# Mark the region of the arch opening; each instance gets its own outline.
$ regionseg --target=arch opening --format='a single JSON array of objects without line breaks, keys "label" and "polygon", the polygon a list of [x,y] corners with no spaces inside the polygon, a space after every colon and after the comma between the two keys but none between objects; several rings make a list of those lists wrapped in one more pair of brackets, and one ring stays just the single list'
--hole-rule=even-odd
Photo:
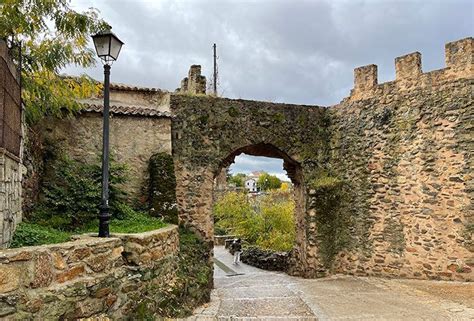
[{"label": "arch opening", "polygon": [[[240,155],[247,155],[257,157],[262,157],[277,159],[281,159],[283,162],[280,172],[286,171],[286,176],[291,180],[287,184],[291,187],[287,193],[280,193],[279,197],[290,197],[288,201],[292,202],[293,237],[285,271],[291,273],[292,265],[301,260],[304,244],[304,222],[306,206],[303,179],[303,173],[301,165],[285,152],[271,144],[265,143],[259,143],[238,148],[230,153],[221,161],[218,169],[214,174],[213,205],[213,216],[212,225],[214,238],[215,242],[218,246],[223,244],[220,234],[226,233],[221,228],[220,224],[216,224],[216,220],[220,217],[214,212],[217,204],[221,201],[226,193],[238,191],[247,195],[246,199],[257,213],[259,214],[255,203],[262,203],[260,199],[273,197],[272,193],[259,190],[250,190],[244,185],[240,190],[229,184],[229,174],[236,174],[240,171],[236,167]],[[266,172],[266,167],[253,168],[258,173]],[[251,173],[247,165],[247,178],[256,174]],[[230,166],[236,168],[230,173],[229,170]]]}]

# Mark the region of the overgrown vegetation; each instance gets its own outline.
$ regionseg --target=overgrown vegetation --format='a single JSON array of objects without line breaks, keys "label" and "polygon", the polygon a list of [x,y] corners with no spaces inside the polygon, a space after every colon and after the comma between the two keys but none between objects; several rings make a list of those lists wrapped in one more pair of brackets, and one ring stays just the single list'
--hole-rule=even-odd
[{"label": "overgrown vegetation", "polygon": [[[71,159],[57,151],[58,155],[51,155],[40,191],[40,199],[34,211],[27,216],[28,221],[57,229],[73,231],[83,227],[96,218],[101,200],[101,168],[98,161],[94,164],[85,164]],[[125,194],[119,186],[126,182],[126,166],[112,161],[110,169],[110,192],[109,199],[110,211],[114,219],[124,219],[131,209],[125,204]]]},{"label": "overgrown vegetation", "polygon": [[310,207],[315,208],[317,215],[310,219],[316,221],[317,230],[318,250],[324,265],[330,267],[337,253],[346,247],[350,241],[350,234],[348,226],[350,225],[349,218],[347,214],[340,205],[344,204],[347,197],[344,182],[338,178],[326,175],[323,175],[309,182],[309,186],[311,190],[311,197],[313,201],[310,203]]},{"label": "overgrown vegetation", "polygon": [[165,153],[157,153],[150,158],[149,165],[148,199],[150,210],[150,214],[154,216],[160,216],[167,222],[174,224],[178,224],[178,214],[176,200],[176,180],[174,172],[174,166],[172,156]]},{"label": "overgrown vegetation", "polygon": [[14,248],[25,246],[32,246],[46,244],[60,243],[69,241],[71,236],[71,232],[66,232],[33,223],[23,222],[17,226],[9,247]]},{"label": "overgrown vegetation", "polygon": [[[61,150],[56,144],[49,142],[43,156],[46,166],[40,188],[39,200],[34,209],[25,215],[24,222],[19,225],[13,237],[12,247],[36,245],[63,242],[69,240],[71,235],[98,231],[98,207],[101,202],[101,167],[98,160],[93,164],[85,164],[69,158]],[[147,213],[137,211],[127,204],[126,195],[122,188],[127,179],[127,166],[117,163],[112,159],[110,168],[109,187],[109,204],[112,217],[110,224],[110,233],[138,233],[160,228],[166,225],[161,218],[152,217]]]},{"label": "overgrown vegetation", "polygon": [[[60,74],[61,69],[71,64],[83,67],[89,67],[95,65],[95,53],[88,45],[91,34],[111,28],[108,24],[99,17],[98,11],[92,8],[84,12],[78,12],[72,9],[69,0],[5,0],[0,2],[0,39],[6,40],[9,46],[18,49],[21,41],[22,86],[22,98],[26,113],[26,118],[29,123],[33,123],[45,115],[62,115],[64,110],[72,112],[80,108],[77,100],[100,92],[102,86],[86,75],[75,78],[64,79]],[[12,50],[15,62],[19,64],[20,56],[18,50]]]},{"label": "overgrown vegetation", "polygon": [[251,245],[256,245],[261,248],[277,251],[289,251],[293,247],[295,239],[296,231],[294,216],[295,203],[288,192],[275,191],[267,195],[249,201],[245,193],[232,192],[228,193],[214,205],[214,209],[215,225],[217,229],[225,230],[229,234],[238,235]]},{"label": "overgrown vegetation", "polygon": [[210,247],[192,232],[183,228],[179,230],[180,236],[180,250],[178,255],[176,279],[172,283],[159,286],[155,285],[151,285],[147,292],[142,296],[148,298],[138,305],[136,316],[141,320],[156,320],[157,317],[183,318],[189,316],[195,308],[209,301],[212,284],[212,264],[210,260]]}]

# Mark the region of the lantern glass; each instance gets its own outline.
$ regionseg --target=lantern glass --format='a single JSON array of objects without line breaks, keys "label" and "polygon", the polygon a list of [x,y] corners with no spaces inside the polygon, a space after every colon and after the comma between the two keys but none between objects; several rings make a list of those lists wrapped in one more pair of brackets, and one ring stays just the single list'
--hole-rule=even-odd
[{"label": "lantern glass", "polygon": [[93,36],[92,36],[97,54],[102,60],[106,63],[113,61],[117,59],[121,49],[123,42],[119,39],[110,31],[106,31]]},{"label": "lantern glass", "polygon": [[96,49],[97,55],[101,58],[105,57],[109,55],[109,47],[110,37],[106,35],[98,35],[93,38],[95,47]]},{"label": "lantern glass", "polygon": [[109,53],[113,60],[115,60],[117,59],[121,49],[123,43],[116,37],[114,36],[112,36],[110,44],[110,53]]}]

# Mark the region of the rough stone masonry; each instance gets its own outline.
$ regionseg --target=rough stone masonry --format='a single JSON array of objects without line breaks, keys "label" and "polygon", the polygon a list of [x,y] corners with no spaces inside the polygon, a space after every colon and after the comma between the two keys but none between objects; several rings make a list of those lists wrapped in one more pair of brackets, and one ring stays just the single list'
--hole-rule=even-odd
[{"label": "rough stone masonry", "polygon": [[[416,52],[395,59],[396,80],[380,84],[377,80],[377,66],[371,64],[354,70],[354,88],[349,96],[336,105],[328,107],[282,104],[204,96],[205,83],[198,66],[193,66],[187,79],[176,93],[126,86],[116,86],[111,131],[120,136],[120,141],[112,141],[111,147],[119,160],[127,162],[134,170],[133,196],[140,197],[146,177],[146,165],[153,152],[167,152],[173,154],[177,184],[177,200],[181,224],[188,226],[212,243],[213,231],[212,205],[214,180],[240,153],[283,158],[284,166],[295,185],[297,239],[290,261],[290,274],[315,277],[336,273],[450,280],[472,280],[474,276],[473,239],[474,210],[473,141],[474,115],[472,96],[474,41],[472,37],[446,44],[446,68],[424,73],[421,68],[421,54]],[[98,155],[100,151],[98,144],[85,146],[75,143],[83,138],[100,137],[98,117],[101,108],[99,96],[96,103],[87,102],[84,112],[78,116],[81,126],[49,126],[50,133],[63,137],[62,143],[76,158],[85,159]]]}]

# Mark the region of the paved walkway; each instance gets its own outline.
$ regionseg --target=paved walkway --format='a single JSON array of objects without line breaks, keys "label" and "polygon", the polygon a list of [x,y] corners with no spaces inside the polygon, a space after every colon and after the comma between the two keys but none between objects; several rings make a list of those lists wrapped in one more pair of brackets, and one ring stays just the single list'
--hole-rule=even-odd
[{"label": "paved walkway", "polygon": [[411,320],[474,320],[474,283],[424,281],[410,280],[392,280],[377,278],[368,278],[344,276],[338,276],[321,279],[303,279],[289,276],[285,274],[265,271],[241,263],[237,266],[232,264],[232,256],[222,247],[215,247],[215,286],[210,303],[196,310],[194,316],[188,320]]}]

